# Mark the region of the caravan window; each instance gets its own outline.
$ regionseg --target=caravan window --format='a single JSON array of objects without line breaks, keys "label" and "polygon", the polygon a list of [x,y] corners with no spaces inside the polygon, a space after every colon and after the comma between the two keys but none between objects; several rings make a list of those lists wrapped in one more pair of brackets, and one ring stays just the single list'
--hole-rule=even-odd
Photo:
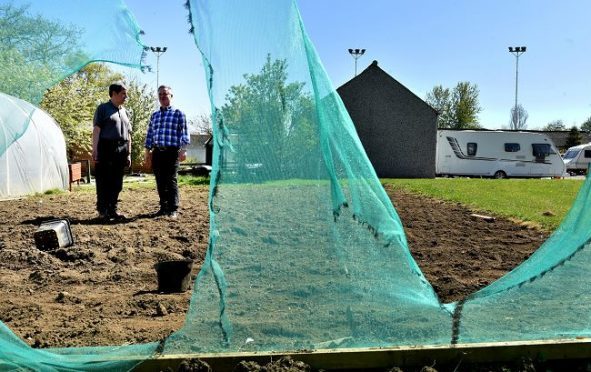
[{"label": "caravan window", "polygon": [[467,155],[470,156],[475,156],[477,152],[477,143],[474,143],[471,142],[467,143]]},{"label": "caravan window", "polygon": [[506,143],[504,144],[505,150],[505,152],[516,152],[520,151],[520,144],[516,143]]},{"label": "caravan window", "polygon": [[545,143],[543,144],[532,144],[532,150],[533,155],[536,159],[537,160],[541,160],[543,161],[548,155],[555,154],[550,144]]},{"label": "caravan window", "polygon": [[591,158],[591,150],[584,150],[584,157],[587,158]]},{"label": "caravan window", "polygon": [[579,153],[579,150],[569,150],[564,154],[563,159],[571,159],[577,157]]}]

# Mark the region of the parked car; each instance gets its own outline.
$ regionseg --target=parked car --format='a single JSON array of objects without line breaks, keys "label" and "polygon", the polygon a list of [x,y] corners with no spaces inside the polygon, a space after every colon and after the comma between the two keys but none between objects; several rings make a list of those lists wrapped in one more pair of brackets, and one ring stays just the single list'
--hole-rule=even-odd
[{"label": "parked car", "polygon": [[591,163],[591,143],[587,143],[576,146],[570,147],[563,155],[563,160],[565,164],[567,172],[572,175],[586,174],[590,163]]}]

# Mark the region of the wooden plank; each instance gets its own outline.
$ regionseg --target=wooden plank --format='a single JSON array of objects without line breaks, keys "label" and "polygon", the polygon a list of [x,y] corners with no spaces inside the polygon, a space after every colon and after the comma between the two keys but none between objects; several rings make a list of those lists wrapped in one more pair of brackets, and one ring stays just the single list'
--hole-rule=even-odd
[{"label": "wooden plank", "polygon": [[332,349],[298,352],[272,353],[268,352],[254,353],[235,353],[164,355],[145,361],[136,367],[135,371],[144,371],[163,370],[170,367],[175,371],[183,360],[198,359],[209,364],[214,371],[230,371],[243,360],[256,362],[262,365],[286,356],[310,365],[314,369],[334,370],[355,369],[386,369],[395,366],[402,367],[419,367],[436,364],[436,368],[447,366],[452,368],[460,364],[466,364],[500,362],[515,362],[524,357],[543,361],[586,359],[591,358],[591,338],[579,339],[506,342],[448,345],[406,346],[387,348],[350,349]]},{"label": "wooden plank", "polygon": [[77,182],[78,186],[79,182],[82,178],[81,173],[81,163],[70,163],[69,165],[68,163],[69,173],[69,191],[73,190],[72,189],[71,186],[73,182]]},{"label": "wooden plank", "polygon": [[481,219],[487,222],[495,222],[495,217],[484,215],[474,213],[470,215],[470,216],[477,219]]}]

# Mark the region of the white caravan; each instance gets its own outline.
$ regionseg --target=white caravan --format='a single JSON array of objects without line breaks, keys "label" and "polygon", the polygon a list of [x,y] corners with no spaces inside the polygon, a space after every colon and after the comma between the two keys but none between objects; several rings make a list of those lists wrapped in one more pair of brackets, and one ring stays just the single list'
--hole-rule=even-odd
[{"label": "white caravan", "polygon": [[438,130],[436,162],[436,175],[441,176],[468,176],[502,178],[511,177],[562,177],[565,173],[565,165],[552,141],[544,134],[528,132],[493,131],[455,130]]},{"label": "white caravan", "polygon": [[588,167],[591,162],[591,142],[586,144],[582,144],[577,146],[571,147],[564,153],[563,158],[566,167],[566,171],[572,175],[577,174],[586,174]]}]

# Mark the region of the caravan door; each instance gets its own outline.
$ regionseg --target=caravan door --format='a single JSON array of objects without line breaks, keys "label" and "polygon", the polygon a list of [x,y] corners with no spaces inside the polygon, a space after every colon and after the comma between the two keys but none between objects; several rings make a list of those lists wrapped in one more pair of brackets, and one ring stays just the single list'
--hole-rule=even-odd
[{"label": "caravan door", "polygon": [[532,153],[534,161],[531,165],[530,170],[530,176],[535,177],[543,177],[560,176],[560,172],[556,170],[554,158],[558,157],[558,154],[553,150],[551,145],[547,143],[532,143]]}]

